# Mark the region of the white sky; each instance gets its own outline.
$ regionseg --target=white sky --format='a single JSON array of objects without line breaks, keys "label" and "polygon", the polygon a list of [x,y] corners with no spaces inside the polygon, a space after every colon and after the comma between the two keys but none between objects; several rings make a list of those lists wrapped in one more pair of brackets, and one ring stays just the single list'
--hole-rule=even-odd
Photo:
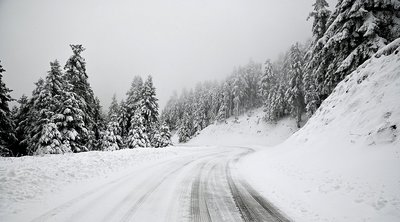
[{"label": "white sky", "polygon": [[[44,76],[50,67],[48,62],[58,59],[63,66],[72,53],[68,44],[83,44],[86,50],[82,55],[87,60],[87,73],[95,94],[100,98],[106,112],[112,96],[115,92],[119,100],[124,98],[134,75],[152,75],[162,108],[174,90],[180,92],[183,87],[191,88],[199,81],[221,79],[230,74],[234,66],[245,64],[251,59],[261,63],[268,58],[274,59],[296,41],[304,41],[311,36],[311,21],[305,21],[315,0],[132,0],[117,0],[113,1],[97,0],[84,1],[80,0],[0,0],[0,60],[6,71],[4,79],[8,87],[14,90],[12,97],[19,98],[23,93],[30,96],[35,81]],[[338,0],[328,0],[332,8]]]}]

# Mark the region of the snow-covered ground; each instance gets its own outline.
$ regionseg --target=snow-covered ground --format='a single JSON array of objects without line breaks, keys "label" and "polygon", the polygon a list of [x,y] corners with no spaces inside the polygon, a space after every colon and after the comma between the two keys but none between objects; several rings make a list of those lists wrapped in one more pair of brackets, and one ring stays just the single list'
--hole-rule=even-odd
[{"label": "snow-covered ground", "polygon": [[297,127],[291,118],[283,120],[274,125],[262,122],[262,113],[260,109],[239,118],[239,124],[230,119],[227,124],[215,124],[208,127],[188,144],[238,145],[256,148],[258,151],[246,157],[240,163],[240,173],[264,196],[295,221],[400,221],[400,142],[399,137],[400,115],[400,53],[394,53],[388,56],[382,55],[366,62],[343,81],[302,129],[295,133]]},{"label": "snow-covered ground", "polygon": [[18,216],[22,214],[32,219],[29,215],[34,215],[36,212],[31,212],[32,206],[40,206],[37,211],[49,209],[70,199],[73,197],[77,197],[91,190],[98,189],[98,187],[129,174],[133,171],[139,171],[153,165],[169,160],[195,154],[201,152],[194,148],[172,147],[161,149],[146,148],[138,149],[128,149],[111,152],[91,152],[74,154],[35,156],[29,156],[18,158],[0,158],[0,221],[7,221],[11,218],[15,217],[21,219]]},{"label": "snow-covered ground", "polygon": [[303,128],[282,144],[271,148],[267,148],[250,156],[243,161],[241,167],[243,175],[271,201],[296,221],[400,221],[400,144],[399,137],[400,115],[400,53],[374,58],[363,65],[342,82]]},{"label": "snow-covered ground", "polygon": [[190,140],[187,144],[194,145],[209,145],[242,146],[247,146],[256,147],[261,145],[264,146],[272,146],[281,143],[298,130],[294,119],[290,118],[286,118],[276,123],[268,123],[264,121],[264,113],[261,108],[248,112],[247,113],[239,117],[236,122],[233,117],[228,119],[225,123],[216,123],[209,126],[202,130],[199,135]]}]

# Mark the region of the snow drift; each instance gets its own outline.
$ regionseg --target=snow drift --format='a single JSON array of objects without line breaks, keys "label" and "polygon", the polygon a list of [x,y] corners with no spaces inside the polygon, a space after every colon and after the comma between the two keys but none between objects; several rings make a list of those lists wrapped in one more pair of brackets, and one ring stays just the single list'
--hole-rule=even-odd
[{"label": "snow drift", "polygon": [[283,143],[273,148],[266,148],[247,157],[241,164],[241,170],[243,174],[266,197],[296,221],[400,221],[400,144],[399,137],[400,115],[400,41],[396,41],[387,47],[381,50],[372,58],[368,60],[340,83],[305,126]]},{"label": "snow drift", "polygon": [[241,116],[236,121],[234,117],[229,118],[226,122],[220,123],[215,123],[205,128],[195,137],[187,143],[191,145],[216,145],[251,146],[253,147],[263,145],[271,146],[281,143],[298,130],[295,120],[291,118],[286,118],[276,123],[265,123],[264,118],[265,114],[261,108],[248,112]]}]

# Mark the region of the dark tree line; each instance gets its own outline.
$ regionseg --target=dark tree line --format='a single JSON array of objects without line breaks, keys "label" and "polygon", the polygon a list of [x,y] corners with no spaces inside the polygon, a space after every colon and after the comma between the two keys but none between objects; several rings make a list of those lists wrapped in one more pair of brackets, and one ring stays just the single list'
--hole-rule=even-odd
[{"label": "dark tree line", "polygon": [[316,0],[309,18],[313,19],[312,32],[312,39],[309,43],[303,44],[296,43],[282,56],[276,61],[272,62],[268,59],[262,66],[253,62],[234,71],[232,75],[220,83],[201,83],[194,90],[184,91],[179,97],[175,94],[168,103],[161,116],[169,125],[172,130],[177,130],[180,142],[185,142],[194,136],[203,128],[214,122],[223,122],[229,117],[238,115],[250,109],[263,106],[266,119],[270,121],[276,121],[283,117],[290,115],[296,118],[299,128],[303,114],[313,115],[322,102],[331,94],[337,84],[381,48],[400,37],[400,1],[370,0],[339,0],[333,12],[328,9],[328,3],[324,0]]},{"label": "dark tree line", "polygon": [[0,96],[1,100],[0,107],[0,155],[5,156],[15,156],[41,154],[56,154],[70,152],[80,152],[94,150],[114,150],[126,147],[132,148],[141,147],[163,147],[171,144],[169,129],[158,122],[158,104],[151,76],[149,76],[143,85],[141,77],[135,77],[134,84],[137,80],[137,85],[132,84],[131,90],[127,93],[128,99],[120,106],[114,97],[107,116],[102,113],[99,99],[95,97],[94,93],[89,83],[86,71],[86,63],[81,54],[85,49],[80,45],[71,45],[73,53],[62,69],[57,60],[50,63],[50,69],[44,79],[40,79],[35,83],[35,87],[30,98],[24,95],[18,100],[19,106],[10,111],[8,103],[12,100],[9,94],[11,90],[6,87],[2,79],[2,74],[5,70],[0,66]]}]

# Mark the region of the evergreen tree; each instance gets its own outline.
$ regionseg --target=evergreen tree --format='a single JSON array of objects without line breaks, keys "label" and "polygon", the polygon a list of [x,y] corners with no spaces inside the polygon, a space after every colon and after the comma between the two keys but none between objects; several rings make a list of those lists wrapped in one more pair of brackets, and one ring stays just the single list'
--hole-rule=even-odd
[{"label": "evergreen tree", "polygon": [[84,120],[85,113],[81,108],[86,106],[79,96],[71,90],[72,86],[68,84],[65,92],[62,99],[62,105],[58,111],[57,109],[57,114],[54,119],[58,128],[62,135],[63,141],[63,146],[66,146],[65,150],[70,150],[76,152],[88,151],[86,145],[88,141],[89,133],[88,129],[86,127]]},{"label": "evergreen tree", "polygon": [[191,139],[191,135],[192,123],[190,115],[188,112],[184,112],[184,115],[180,124],[180,125],[178,132],[179,143],[184,143],[190,140]]},{"label": "evergreen tree", "polygon": [[34,131],[34,135],[28,146],[28,150],[32,153],[39,154],[54,154],[70,152],[68,147],[63,146],[61,133],[59,132],[54,120],[57,110],[60,110],[62,103],[62,96],[64,92],[63,76],[59,62],[56,60],[50,63],[51,68],[47,76],[42,90],[34,102],[34,106],[33,108],[38,114],[36,121],[33,125],[35,126]]},{"label": "evergreen tree", "polygon": [[19,156],[26,155],[27,153],[28,140],[26,140],[28,132],[28,131],[31,126],[30,121],[29,123],[30,117],[31,103],[26,95],[22,95],[20,99],[17,102],[19,103],[19,107],[14,117],[13,118],[16,125],[16,137],[18,142],[13,146],[13,152],[15,156]]},{"label": "evergreen tree", "polygon": [[131,121],[133,117],[137,111],[140,107],[142,101],[143,93],[143,81],[141,77],[139,76],[135,76],[131,84],[131,86],[128,92],[127,93],[127,97],[126,101],[121,104],[122,114],[121,112],[120,122],[121,120],[120,125],[122,128],[123,135],[124,135],[130,131]]},{"label": "evergreen tree", "polygon": [[179,106],[178,102],[179,102],[177,93],[175,91],[165,106],[164,110],[163,110],[160,118],[161,120],[161,122],[163,122],[167,124],[171,130],[175,130],[178,128],[179,122],[178,124],[179,112]]},{"label": "evergreen tree", "polygon": [[228,111],[229,113],[229,94],[228,90],[229,90],[226,84],[225,83],[223,90],[223,95],[221,103],[217,116],[217,121],[220,122],[225,122],[226,120],[229,116]]},{"label": "evergreen tree", "polygon": [[289,103],[290,107],[290,113],[296,117],[297,126],[300,128],[301,116],[304,111],[305,105],[304,99],[303,74],[304,65],[303,58],[304,56],[301,51],[298,43],[297,43],[291,47],[290,52],[290,62],[289,79],[290,77],[289,83],[289,87],[286,92],[286,97]]},{"label": "evergreen tree", "polygon": [[12,155],[11,148],[12,144],[16,141],[14,129],[14,125],[8,103],[13,100],[9,94],[12,90],[6,87],[5,83],[3,81],[3,74],[4,70],[0,63],[0,156],[5,156]]},{"label": "evergreen tree", "polygon": [[38,102],[42,100],[41,98],[45,94],[41,94],[44,88],[45,82],[42,78],[38,78],[40,79],[35,83],[35,88],[32,92],[32,96],[29,100],[27,106],[27,112],[24,119],[22,119],[22,123],[24,128],[18,126],[17,130],[22,129],[25,131],[21,132],[23,136],[20,145],[26,145],[25,149],[27,154],[32,155],[37,147],[37,140],[39,139],[34,137],[42,129],[36,124],[43,119],[37,117],[40,117],[40,110],[38,105],[40,105]]},{"label": "evergreen tree", "polygon": [[327,22],[327,29],[322,37],[312,46],[310,60],[307,69],[316,81],[317,91],[321,100],[325,99],[332,91],[337,84],[347,75],[368,59],[379,49],[400,36],[400,25],[398,21],[400,17],[400,5],[399,1],[394,1],[378,0],[374,1],[364,0],[340,0],[337,5],[335,10]]},{"label": "evergreen tree", "polygon": [[93,112],[94,110],[92,130],[89,131],[90,135],[89,136],[89,141],[87,145],[88,149],[91,150],[95,150],[100,149],[100,145],[102,137],[101,133],[104,129],[106,126],[105,121],[105,117],[104,117],[102,112],[102,108],[100,104],[100,101],[96,96],[94,106]]},{"label": "evergreen tree", "polygon": [[233,77],[234,78],[233,83],[233,94],[234,112],[235,120],[237,120],[241,110],[240,108],[242,104],[243,100],[243,84],[240,75],[237,73],[235,73]]},{"label": "evergreen tree", "polygon": [[[73,52],[73,54],[68,60],[64,68],[65,70],[65,77],[70,85],[70,92],[74,94],[74,98],[81,101],[75,104],[80,106],[75,108],[80,110],[79,114],[83,119],[84,124],[86,131],[81,135],[79,135],[79,143],[78,145],[82,147],[93,144],[93,138],[95,134],[95,124],[96,120],[95,114],[99,112],[99,107],[95,99],[93,91],[88,81],[88,76],[86,72],[86,64],[85,60],[80,54],[86,49],[81,45],[70,45]],[[84,149],[78,149],[81,150],[89,150],[85,147]]]},{"label": "evergreen tree", "polygon": [[137,110],[132,118],[130,130],[128,134],[127,143],[128,148],[147,147],[151,146],[150,145],[150,140],[146,131],[145,125],[144,124],[145,120],[140,110]]},{"label": "evergreen tree", "polygon": [[264,102],[264,110],[267,114],[268,117],[270,112],[270,107],[272,104],[272,98],[273,90],[275,86],[275,75],[273,70],[272,63],[268,59],[264,64],[264,70],[263,75],[260,82],[260,87],[259,92],[261,97]]},{"label": "evergreen tree", "polygon": [[309,117],[310,117],[315,113],[321,102],[319,97],[318,94],[314,79],[313,79],[311,74],[307,70],[304,74],[303,80],[304,92],[304,101],[306,106],[305,109]]},{"label": "evergreen tree", "polygon": [[155,133],[154,138],[152,142],[152,146],[156,148],[159,148],[168,146],[172,145],[171,138],[171,134],[168,126],[164,123],[162,123],[159,130]]},{"label": "evergreen tree", "polygon": [[153,77],[149,76],[145,82],[143,87],[142,98],[140,104],[141,114],[142,112],[144,122],[143,123],[145,128],[145,132],[146,132],[151,136],[152,136],[154,125],[157,125],[159,112],[158,111],[158,99],[156,98],[156,94],[155,89],[153,85],[152,78]]},{"label": "evergreen tree", "polygon": [[114,95],[109,109],[108,116],[108,121],[106,130],[103,133],[101,144],[101,149],[104,150],[110,151],[115,150],[122,148],[122,146],[121,129],[118,122],[118,117],[120,110],[120,108],[116,98],[116,95]]},{"label": "evergreen tree", "polygon": [[129,122],[127,106],[125,101],[123,100],[122,100],[119,105],[119,107],[120,111],[118,112],[117,119],[119,125],[121,129],[121,136],[124,142],[128,134],[129,130],[130,122]]},{"label": "evergreen tree", "polygon": [[315,42],[321,38],[324,34],[327,28],[327,23],[329,18],[332,12],[328,9],[329,5],[326,1],[327,0],[316,0],[314,4],[313,3],[314,10],[310,13],[308,18],[307,19],[313,18],[312,32],[313,34],[313,41]]}]

